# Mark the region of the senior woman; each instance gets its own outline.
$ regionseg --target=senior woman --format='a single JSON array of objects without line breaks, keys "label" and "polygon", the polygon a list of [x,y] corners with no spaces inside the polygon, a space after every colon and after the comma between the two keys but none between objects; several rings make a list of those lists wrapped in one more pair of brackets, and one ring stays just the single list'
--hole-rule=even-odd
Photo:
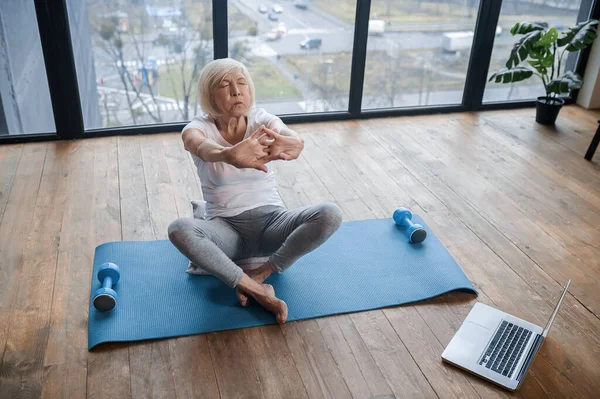
[{"label": "senior woman", "polygon": [[[287,210],[278,192],[271,162],[278,160],[290,161],[298,158],[304,146],[303,140],[277,117],[254,105],[254,85],[247,69],[241,62],[230,59],[219,59],[208,63],[201,72],[198,84],[198,93],[201,107],[205,114],[196,117],[182,130],[182,139],[186,150],[190,152],[199,175],[206,207],[203,219],[180,218],[171,223],[168,230],[169,238],[176,248],[194,264],[236,290],[240,304],[247,307],[249,296],[275,315],[279,323],[286,322],[288,310],[285,302],[277,298],[271,285],[262,282],[274,272],[282,273],[298,259],[323,244],[339,227],[342,218],[340,209],[335,204],[325,203]],[[267,261],[258,268],[244,272],[234,260],[267,255]]]}]

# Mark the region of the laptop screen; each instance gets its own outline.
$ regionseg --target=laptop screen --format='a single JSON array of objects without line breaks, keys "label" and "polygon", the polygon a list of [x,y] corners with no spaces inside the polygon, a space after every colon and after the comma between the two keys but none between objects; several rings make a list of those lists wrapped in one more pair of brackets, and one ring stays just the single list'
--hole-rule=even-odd
[{"label": "laptop screen", "polygon": [[543,332],[543,337],[545,338],[549,332],[553,322],[564,298],[570,284],[571,280],[569,280],[566,285],[562,294],[555,308],[553,313],[550,318]]}]

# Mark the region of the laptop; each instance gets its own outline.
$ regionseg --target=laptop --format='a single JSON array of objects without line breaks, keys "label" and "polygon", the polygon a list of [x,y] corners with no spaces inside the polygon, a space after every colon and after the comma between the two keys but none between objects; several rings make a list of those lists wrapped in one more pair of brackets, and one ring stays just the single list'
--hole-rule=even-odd
[{"label": "laptop", "polygon": [[545,328],[536,325],[481,303],[476,303],[442,354],[443,360],[512,391],[518,390],[525,376],[548,333],[570,284],[570,279],[564,288],[563,292]]}]

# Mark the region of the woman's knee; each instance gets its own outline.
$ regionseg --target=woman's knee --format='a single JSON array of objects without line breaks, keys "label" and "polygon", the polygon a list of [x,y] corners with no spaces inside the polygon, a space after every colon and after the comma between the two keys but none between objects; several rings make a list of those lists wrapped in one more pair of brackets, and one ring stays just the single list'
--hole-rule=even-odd
[{"label": "woman's knee", "polygon": [[342,221],[343,216],[341,210],[339,206],[333,203],[326,202],[321,204],[318,211],[319,218],[325,226],[327,231],[332,233],[336,231],[339,227]]},{"label": "woman's knee", "polygon": [[168,227],[168,236],[170,241],[174,243],[179,242],[188,237],[194,230],[194,226],[193,219],[187,218],[179,218],[172,222]]}]

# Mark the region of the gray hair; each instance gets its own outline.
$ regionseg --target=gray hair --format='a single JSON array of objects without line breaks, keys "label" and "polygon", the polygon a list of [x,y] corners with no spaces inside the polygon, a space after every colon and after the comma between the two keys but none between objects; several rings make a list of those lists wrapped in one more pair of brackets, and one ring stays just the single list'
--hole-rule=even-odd
[{"label": "gray hair", "polygon": [[213,89],[223,78],[227,74],[238,72],[242,73],[247,81],[250,95],[249,110],[253,108],[255,100],[255,92],[254,85],[248,70],[244,64],[236,60],[228,58],[214,60],[205,65],[200,74],[197,87],[198,93],[197,93],[200,105],[203,111],[210,117],[215,119],[221,115],[215,104],[212,94]]}]

